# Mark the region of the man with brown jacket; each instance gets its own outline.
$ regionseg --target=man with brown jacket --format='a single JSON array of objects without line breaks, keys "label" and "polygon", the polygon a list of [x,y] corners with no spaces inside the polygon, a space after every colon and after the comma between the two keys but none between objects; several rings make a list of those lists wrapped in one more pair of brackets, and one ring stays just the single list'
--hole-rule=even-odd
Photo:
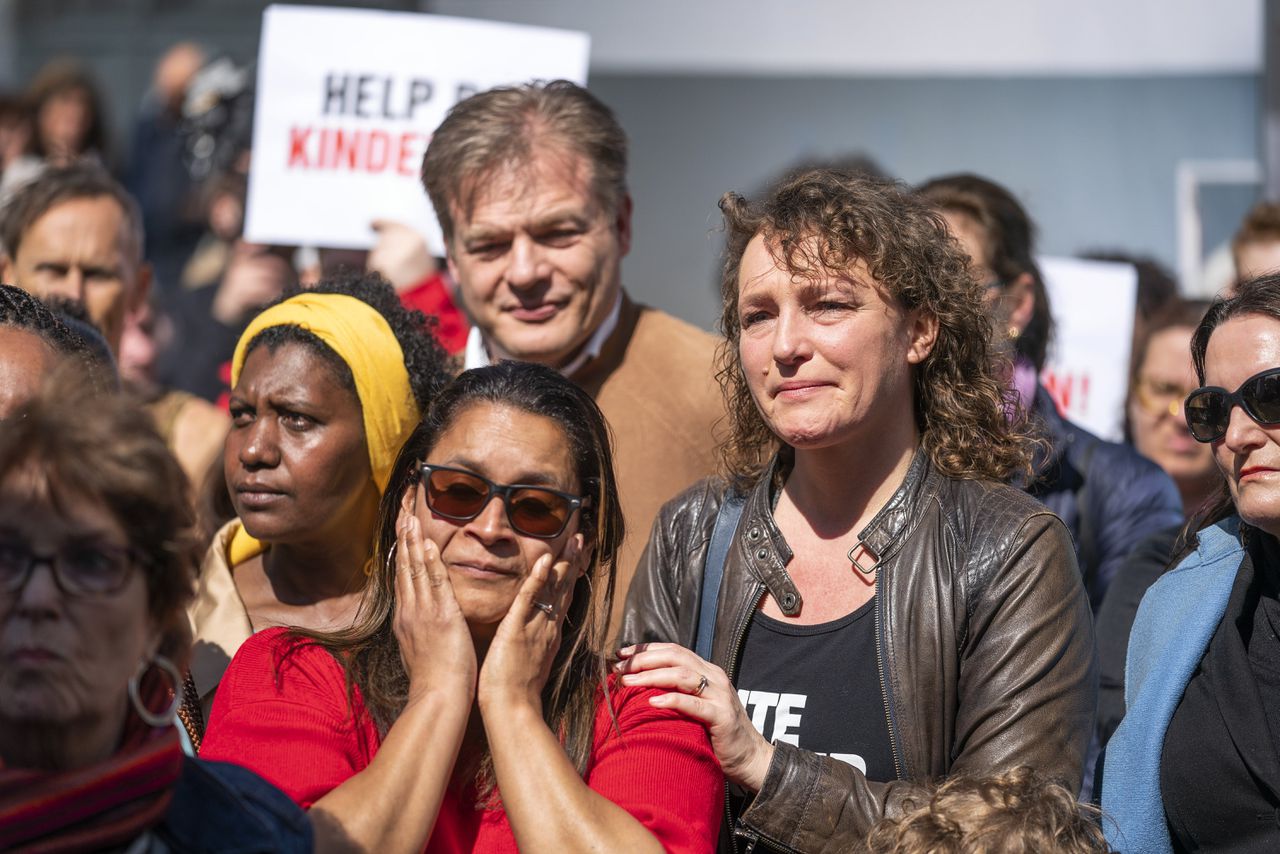
[{"label": "man with brown jacket", "polygon": [[650,527],[662,503],[714,469],[714,427],[723,410],[712,370],[716,338],[663,312],[633,302],[621,287],[621,261],[630,248],[632,202],[626,186],[627,139],[610,109],[579,85],[563,81],[489,90],[457,103],[435,133],[423,164],[423,182],[442,226],[451,276],[457,281],[462,303],[474,326],[465,351],[465,368],[478,367],[506,357],[553,366],[591,392],[607,419],[615,437],[614,462],[629,534],[618,557],[613,626]]}]

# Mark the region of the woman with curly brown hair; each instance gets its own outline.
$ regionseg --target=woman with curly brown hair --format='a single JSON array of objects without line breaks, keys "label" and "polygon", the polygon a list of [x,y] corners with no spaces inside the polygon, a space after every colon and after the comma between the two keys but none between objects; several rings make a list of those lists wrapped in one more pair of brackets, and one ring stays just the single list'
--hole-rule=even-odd
[{"label": "woman with curly brown hair", "polygon": [[654,703],[704,721],[729,783],[727,851],[742,841],[790,852],[858,849],[876,820],[900,813],[907,782],[1027,764],[1078,789],[1097,693],[1090,615],[1068,533],[1059,518],[1003,481],[1028,466],[1029,442],[1006,417],[1006,400],[993,363],[981,291],[939,217],[896,185],[834,171],[816,171],[787,180],[757,205],[730,193],[721,201],[729,237],[724,279],[722,378],[733,432],[723,451],[728,478],[703,481],[666,505],[655,525],[628,598],[621,635],[622,684],[667,689]]}]

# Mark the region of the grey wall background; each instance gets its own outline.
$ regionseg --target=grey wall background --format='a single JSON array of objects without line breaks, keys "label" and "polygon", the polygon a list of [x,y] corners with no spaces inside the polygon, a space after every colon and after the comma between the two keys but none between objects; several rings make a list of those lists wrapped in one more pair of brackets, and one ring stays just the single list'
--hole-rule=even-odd
[{"label": "grey wall background", "polygon": [[1172,269],[1175,265],[1174,168],[1179,159],[1255,157],[1258,149],[1257,78],[1253,76],[1005,80],[981,79],[774,79],[594,76],[590,87],[616,109],[633,142],[631,178],[636,210],[634,249],[624,268],[628,287],[643,298],[708,327],[716,317],[712,286],[720,243],[716,202],[726,189],[750,193],[778,171],[799,159],[865,152],[889,172],[912,184],[949,171],[976,171],[1005,184],[1020,197],[1041,229],[1040,250],[1047,254],[1067,254],[1106,246],[1154,256]]},{"label": "grey wall background", "polygon": [[[964,170],[980,172],[1014,189],[1040,225],[1042,252],[1062,255],[1106,246],[1154,256],[1171,268],[1175,265],[1174,168],[1183,159],[1254,158],[1259,154],[1259,76],[1252,74],[1142,77],[857,79],[592,73],[590,87],[617,111],[632,140],[631,184],[636,203],[635,240],[623,276],[636,296],[708,328],[717,314],[712,289],[719,248],[717,198],[728,189],[751,193],[780,170],[802,159],[865,152],[891,173],[913,183],[940,173]],[[262,0],[0,0],[0,83],[21,84],[52,56],[74,54],[100,74],[118,141],[123,144],[157,56],[174,41],[189,37],[245,60],[256,54]],[[1206,234],[1230,233],[1239,208],[1252,197],[1237,194],[1206,222]],[[364,5],[405,9],[422,8],[422,3],[405,0]]]}]

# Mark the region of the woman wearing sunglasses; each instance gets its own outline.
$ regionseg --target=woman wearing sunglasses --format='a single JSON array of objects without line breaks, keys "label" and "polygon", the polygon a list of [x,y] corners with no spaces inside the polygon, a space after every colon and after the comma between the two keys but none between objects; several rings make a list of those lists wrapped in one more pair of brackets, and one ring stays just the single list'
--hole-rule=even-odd
[{"label": "woman wearing sunglasses", "polygon": [[1078,790],[1096,700],[1090,613],[1069,536],[1060,518],[1004,481],[1027,465],[1030,450],[1005,416],[1003,387],[994,368],[980,286],[937,215],[896,186],[839,172],[818,171],[791,178],[755,205],[731,193],[722,200],[729,240],[723,278],[723,381],[732,428],[724,461],[736,479],[701,482],[666,505],[654,527],[628,597],[621,632],[623,685],[663,688],[659,703],[705,723],[731,787],[726,804],[738,850],[859,851],[876,820],[901,812],[912,782],[1028,764]]},{"label": "woman wearing sunglasses", "polygon": [[701,724],[650,704],[654,691],[623,686],[608,674],[602,650],[614,581],[613,560],[623,533],[606,424],[590,396],[549,368],[505,362],[464,373],[439,396],[396,460],[379,514],[376,576],[360,619],[350,631],[306,634],[270,629],[245,642],[223,679],[201,755],[240,763],[258,771],[311,811],[321,841],[379,851],[526,851],[711,851],[719,825],[720,773]]},{"label": "woman wearing sunglasses", "polygon": [[1280,851],[1276,805],[1280,800],[1280,529],[1280,276],[1270,276],[1242,284],[1235,297],[1212,304],[1190,343],[1199,387],[1187,397],[1184,408],[1191,435],[1209,445],[1226,485],[1220,500],[1205,518],[1186,557],[1151,587],[1138,610],[1128,648],[1125,716],[1108,745],[1104,763],[1102,800],[1108,841],[1120,851]]}]

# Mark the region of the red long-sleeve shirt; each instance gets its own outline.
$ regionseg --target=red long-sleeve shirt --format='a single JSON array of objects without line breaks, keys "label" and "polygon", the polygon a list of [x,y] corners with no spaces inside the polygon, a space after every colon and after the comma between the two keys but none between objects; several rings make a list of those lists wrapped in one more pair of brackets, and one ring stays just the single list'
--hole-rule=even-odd
[{"label": "red long-sleeve shirt", "polygon": [[[348,706],[343,670],[327,651],[313,645],[292,645],[286,629],[262,631],[243,644],[219,684],[200,757],[237,763],[258,773],[305,808],[369,764],[379,747],[378,733],[356,690],[353,709]],[[627,810],[672,852],[711,852],[715,848],[723,802],[722,776],[702,725],[677,713],[652,707],[648,702],[653,690],[623,687],[615,682],[610,685],[619,726],[616,731],[603,701],[597,711],[592,754],[586,780],[591,789]],[[426,851],[430,854],[449,852],[517,852],[514,836],[503,809],[475,809],[475,799],[448,787]]]}]

